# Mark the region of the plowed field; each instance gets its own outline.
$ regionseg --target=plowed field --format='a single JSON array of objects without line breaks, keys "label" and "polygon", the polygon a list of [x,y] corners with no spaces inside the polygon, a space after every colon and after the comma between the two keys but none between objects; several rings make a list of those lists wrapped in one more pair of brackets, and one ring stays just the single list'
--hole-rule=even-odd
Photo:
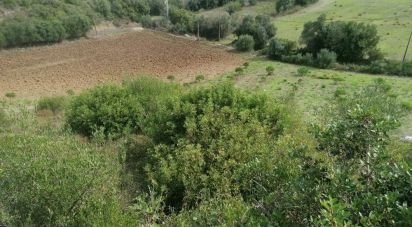
[{"label": "plowed field", "polygon": [[222,48],[208,45],[195,41],[162,33],[149,31],[142,31],[98,39],[86,39],[49,46],[0,51],[0,97],[9,92],[15,92],[18,97],[34,98],[41,96],[60,95],[64,94],[69,90],[77,91],[94,86],[101,83],[119,83],[129,75],[150,75],[165,78],[169,75],[174,75],[178,81],[185,82],[193,81],[196,75],[202,74],[209,78],[233,69],[244,61],[239,55],[233,54]]}]

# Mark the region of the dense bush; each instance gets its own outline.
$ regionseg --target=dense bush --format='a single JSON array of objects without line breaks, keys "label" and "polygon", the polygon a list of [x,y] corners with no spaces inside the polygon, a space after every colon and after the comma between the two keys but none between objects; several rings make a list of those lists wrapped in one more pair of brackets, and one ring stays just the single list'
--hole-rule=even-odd
[{"label": "dense bush", "polygon": [[225,10],[231,15],[236,12],[241,10],[242,8],[242,6],[240,2],[238,1],[232,1],[234,2],[229,2],[229,3],[225,5]]},{"label": "dense bush", "polygon": [[163,100],[172,99],[179,94],[178,88],[172,84],[167,84],[159,80],[147,77],[140,77],[134,80],[127,81],[122,87],[111,85],[100,86],[85,92],[73,98],[70,103],[66,115],[66,123],[73,131],[91,137],[97,132],[102,133],[106,136],[117,137],[125,133],[137,133],[144,131],[150,130],[150,124],[156,124],[154,116],[157,111],[166,111],[162,107]]},{"label": "dense bush", "polygon": [[326,19],[325,15],[321,15],[317,21],[309,22],[304,25],[304,29],[301,35],[301,41],[305,46],[307,51],[308,51],[315,55],[322,49],[327,49],[336,53],[338,62],[356,63],[371,62],[377,60],[377,58],[382,56],[376,53],[378,52],[377,45],[379,41],[379,37],[377,33],[377,29],[375,25],[353,22],[335,21],[331,23],[326,23]]},{"label": "dense bush", "polygon": [[338,119],[332,118],[326,128],[318,132],[319,144],[320,149],[334,155],[336,155],[345,159],[364,158],[371,152],[377,149],[382,149],[387,142],[389,138],[387,133],[391,130],[399,126],[399,121],[401,110],[400,105],[395,98],[387,95],[391,87],[381,80],[377,80],[374,85],[370,86],[348,98],[341,98],[332,114]]},{"label": "dense bush", "polygon": [[142,27],[147,28],[153,28],[155,25],[154,21],[150,18],[152,17],[145,15],[147,16],[143,16],[140,18],[140,22],[142,26]]},{"label": "dense bush", "polygon": [[66,104],[66,100],[65,97],[58,96],[60,97],[49,97],[41,98],[38,102],[36,106],[36,111],[49,110],[53,112],[55,114],[61,111],[65,108]]},{"label": "dense bush", "polygon": [[119,170],[115,159],[107,155],[102,151],[79,142],[70,136],[65,137],[40,135],[1,135],[0,140],[1,169],[0,180],[0,190],[1,208],[11,217],[7,224],[11,226],[89,226],[106,224],[111,225],[133,225],[133,218],[122,211],[116,187]]},{"label": "dense bush", "polygon": [[240,51],[249,51],[253,50],[254,46],[254,40],[252,36],[248,35],[241,35],[238,39],[235,44],[236,49]]},{"label": "dense bush", "polygon": [[337,57],[336,53],[333,52],[326,49],[321,49],[316,58],[316,63],[317,67],[325,69],[327,68],[331,68],[336,62]]},{"label": "dense bush", "polygon": [[236,0],[189,0],[187,6],[188,4],[188,8],[193,11],[197,11],[201,9],[209,9],[214,8],[225,5],[226,4],[232,1],[238,1]]},{"label": "dense bush", "polygon": [[[324,115],[319,115],[311,128],[298,118],[291,99],[284,100],[284,105],[262,93],[248,93],[226,82],[205,86],[197,85],[186,90],[173,83],[166,83],[146,77],[140,77],[135,80],[127,81],[121,86],[103,86],[73,97],[80,122],[91,116],[90,122],[111,122],[113,126],[122,123],[121,119],[129,119],[128,114],[117,114],[131,106],[138,107],[138,135],[128,135],[123,140],[106,141],[101,137],[86,141],[55,127],[36,125],[36,117],[27,115],[27,110],[0,112],[0,117],[11,123],[12,128],[1,124],[0,137],[0,223],[10,226],[118,226],[149,226],[153,225],[180,226],[236,225],[243,226],[411,226],[412,187],[410,146],[390,139],[388,132],[398,126],[402,115],[401,106],[388,85],[381,79],[353,94],[340,90]],[[298,73],[307,74],[307,70],[301,69]]]},{"label": "dense bush", "polygon": [[182,212],[168,223],[172,226],[263,226],[269,224],[265,220],[264,216],[255,211],[250,205],[246,203],[240,198],[217,198],[206,201],[199,204],[196,209]]},{"label": "dense bush", "polygon": [[297,5],[304,6],[306,6],[310,4],[316,3],[319,0],[280,0],[276,2],[276,8],[277,12],[281,12],[286,11],[292,8]]},{"label": "dense bush", "polygon": [[297,46],[296,42],[291,41],[283,39],[278,39],[274,38],[270,40],[270,41],[266,52],[269,57],[275,60],[281,60],[282,56],[289,56],[294,54],[297,50]]},{"label": "dense bush", "polygon": [[271,22],[270,18],[265,15],[259,15],[254,18],[251,16],[247,16],[243,18],[242,22],[235,31],[236,36],[245,35],[250,35],[254,38],[255,44],[255,50],[261,49],[265,47],[269,39],[276,35],[276,28]]},{"label": "dense bush", "polygon": [[276,2],[276,11],[279,12],[285,11],[293,7],[294,6],[294,2],[296,1],[293,0],[280,0]]},{"label": "dense bush", "polygon": [[107,136],[117,136],[125,132],[139,132],[139,120],[142,109],[137,100],[128,90],[115,86],[107,85],[105,86],[101,86],[85,92],[74,98],[69,105],[69,109],[66,115],[68,126],[74,131],[87,136],[91,136],[98,131],[102,131]]},{"label": "dense bush", "polygon": [[158,124],[151,126],[155,129],[148,134],[156,146],[151,149],[143,150],[127,149],[132,153],[141,152],[136,156],[145,157],[149,161],[139,168],[146,171],[146,182],[151,182],[159,190],[166,189],[166,203],[169,208],[190,208],[202,196],[213,196],[218,194],[237,195],[242,192],[245,196],[250,193],[249,178],[242,174],[252,169],[245,164],[250,162],[268,160],[271,154],[270,147],[274,146],[270,141],[278,137],[282,130],[278,108],[267,97],[246,94],[235,89],[231,85],[226,84],[207,88],[200,88],[183,95],[180,99],[169,104],[168,112],[157,113]]},{"label": "dense bush", "polygon": [[194,28],[194,14],[191,12],[187,10],[180,8],[173,7],[170,11],[170,14],[169,18],[172,24],[174,24],[173,30],[178,33],[184,33],[193,32]]},{"label": "dense bush", "polygon": [[411,77],[412,75],[412,61],[407,61],[403,64],[402,62],[394,60],[382,60],[378,61],[375,61],[368,65],[362,66],[361,66],[356,70],[363,72],[374,74],[387,74],[392,75],[407,76]]},{"label": "dense bush", "polygon": [[232,30],[231,23],[231,18],[229,14],[227,13],[221,13],[223,14],[219,14],[212,16],[203,16],[199,18],[197,18],[197,22],[199,23],[199,29],[200,36],[205,37],[209,39],[218,40],[225,37],[230,34],[231,30]]},{"label": "dense bush", "polygon": [[315,130],[319,143],[319,151],[328,153],[336,158],[332,163],[328,175],[328,186],[324,192],[327,196],[322,199],[321,203],[323,207],[314,225],[345,224],[371,226],[407,226],[411,224],[410,220],[411,210],[411,169],[408,162],[397,161],[398,164],[394,164],[387,146],[389,139],[388,132],[399,125],[398,121],[401,115],[401,107],[394,97],[389,94],[390,87],[381,80],[377,80],[374,85],[367,87],[360,92],[347,97],[339,97],[332,113],[325,125]]}]

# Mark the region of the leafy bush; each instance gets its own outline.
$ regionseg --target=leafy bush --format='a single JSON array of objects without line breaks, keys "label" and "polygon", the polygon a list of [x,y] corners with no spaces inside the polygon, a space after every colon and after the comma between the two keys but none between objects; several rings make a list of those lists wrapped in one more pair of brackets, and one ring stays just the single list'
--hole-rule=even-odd
[{"label": "leafy bush", "polygon": [[197,11],[201,9],[210,9],[222,6],[229,2],[236,1],[238,0],[189,0],[187,4],[188,8],[193,11]]},{"label": "leafy bush", "polygon": [[192,32],[194,28],[194,17],[193,13],[184,9],[177,8],[173,7],[170,11],[170,16],[169,16],[171,23],[175,25],[175,29],[176,31],[176,26],[180,28],[178,30],[179,32],[177,33],[183,33]]},{"label": "leafy bush", "polygon": [[315,21],[306,23],[303,31],[301,35],[301,40],[303,44],[305,44],[307,51],[313,54],[319,53],[321,49],[327,49],[336,53],[338,62],[354,63],[373,62],[382,56],[376,53],[378,53],[377,45],[379,41],[379,37],[377,33],[377,29],[375,25],[353,22],[335,21],[331,23],[326,23],[326,18],[324,14]]},{"label": "leafy bush", "polygon": [[270,18],[267,16],[259,15],[254,18],[251,16],[247,16],[243,18],[242,22],[235,31],[235,34],[238,36],[245,35],[249,35],[253,36],[255,43],[255,47],[253,48],[257,50],[259,49],[263,49],[266,45],[268,40],[276,35],[276,28],[271,22]]},{"label": "leafy bush", "polygon": [[201,74],[199,75],[197,75],[195,79],[197,81],[201,81],[205,79],[205,76]]},{"label": "leafy bush", "polygon": [[16,93],[14,92],[8,92],[4,95],[8,98],[15,98],[16,97]]},{"label": "leafy bush", "polygon": [[319,149],[345,159],[363,158],[369,153],[376,149],[381,149],[386,145],[389,138],[387,134],[389,130],[393,129],[399,126],[398,120],[401,115],[401,106],[396,99],[388,95],[390,88],[384,81],[378,80],[374,84],[366,88],[362,91],[353,95],[353,97],[345,98],[340,97],[333,113],[336,118],[332,118],[330,122],[321,130],[317,131],[316,137],[319,139]]},{"label": "leafy bush", "polygon": [[267,53],[269,57],[273,59],[278,60],[282,59],[282,56],[288,56],[292,55],[296,52],[297,46],[296,42],[291,41],[283,39],[277,39],[275,38],[270,40],[269,45],[267,49]]},{"label": "leafy bush", "polygon": [[276,2],[276,11],[279,12],[285,11],[293,7],[294,5],[294,0],[280,0]]},{"label": "leafy bush", "polygon": [[246,226],[261,226],[269,224],[265,220],[264,216],[261,215],[240,198],[214,198],[209,201],[200,203],[196,209],[182,212],[171,220],[168,224],[172,226]]},{"label": "leafy bush", "polygon": [[274,71],[274,67],[272,66],[267,66],[266,69],[267,75],[273,75]]},{"label": "leafy bush", "polygon": [[330,68],[336,63],[337,55],[332,51],[330,51],[326,49],[321,49],[317,56],[316,61],[316,65],[321,68],[326,69],[326,68]]},{"label": "leafy bush", "polygon": [[240,51],[245,51],[245,52],[253,50],[255,43],[254,45],[254,40],[252,36],[248,35],[241,35],[238,39],[235,44],[236,49]]},{"label": "leafy bush", "polygon": [[210,39],[219,40],[217,39],[223,38],[230,34],[232,28],[231,27],[231,18],[229,14],[225,13],[221,14],[220,14],[212,16],[206,16],[208,17],[203,16],[197,19],[198,20],[200,31],[199,29],[200,36]]},{"label": "leafy bush", "polygon": [[104,85],[84,92],[78,96],[73,98],[66,114],[66,121],[68,126],[74,131],[89,137],[93,135],[97,131],[102,130],[105,136],[117,136],[125,132],[136,132],[140,130],[139,125],[139,121],[142,108],[139,104],[134,96],[126,89],[111,85]]},{"label": "leafy bush", "polygon": [[[151,182],[159,190],[166,189],[166,203],[168,207],[179,209],[183,207],[191,207],[200,195],[233,194],[249,191],[248,181],[242,173],[247,171],[249,167],[244,164],[254,160],[265,160],[261,156],[270,155],[270,143],[266,143],[275,138],[282,132],[278,108],[267,97],[247,94],[234,89],[232,85],[225,84],[208,88],[200,88],[183,95],[179,100],[168,103],[168,111],[158,112],[160,121],[151,127],[155,128],[149,135],[155,145],[153,149],[139,150],[141,157],[145,157],[149,161],[138,168],[146,170],[146,182]],[[128,148],[128,152],[135,153],[138,146],[132,146]],[[253,138],[248,136],[254,134]]]},{"label": "leafy bush", "polygon": [[36,111],[46,110],[50,110],[51,111],[55,114],[61,111],[65,108],[66,104],[66,100],[65,97],[44,97],[46,98],[41,98],[38,102],[36,106]]},{"label": "leafy bush", "polygon": [[87,226],[104,224],[115,225],[119,224],[126,225],[132,225],[133,219],[122,211],[116,192],[116,184],[118,172],[118,166],[115,160],[102,151],[79,142],[72,137],[49,137],[42,135],[9,135],[0,137],[0,150],[2,171],[0,175],[0,195],[2,206],[11,217],[10,226],[40,226],[44,225],[55,226]]},{"label": "leafy bush", "polygon": [[241,10],[242,8],[242,7],[241,3],[237,1],[232,1],[234,2],[229,2],[229,3],[225,5],[225,10],[231,15],[236,12]]},{"label": "leafy bush", "polygon": [[301,77],[306,76],[308,76],[310,74],[310,70],[308,68],[304,67],[300,67],[299,69],[298,67],[297,73],[296,75]]},{"label": "leafy bush", "polygon": [[154,23],[150,16],[146,15],[147,16],[143,16],[140,18],[140,22],[142,26],[142,27],[147,28],[152,28],[154,27]]}]

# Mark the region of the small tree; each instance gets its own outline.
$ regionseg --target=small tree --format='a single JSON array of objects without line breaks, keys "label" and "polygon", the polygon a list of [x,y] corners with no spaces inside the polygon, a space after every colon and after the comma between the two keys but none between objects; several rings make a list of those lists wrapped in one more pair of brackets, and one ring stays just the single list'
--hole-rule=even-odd
[{"label": "small tree", "polygon": [[293,7],[294,5],[294,1],[292,0],[278,0],[276,4],[276,8],[277,12],[280,12],[285,11]]},{"label": "small tree", "polygon": [[235,44],[236,49],[240,51],[244,51],[245,52],[253,50],[255,43],[253,37],[250,35],[241,35]]},{"label": "small tree", "polygon": [[332,67],[336,62],[337,56],[335,52],[327,50],[328,49],[321,49],[317,56],[316,61],[317,66],[324,69]]},{"label": "small tree", "polygon": [[288,56],[294,54],[296,50],[297,46],[296,42],[287,40],[285,39],[277,39],[275,38],[270,40],[269,45],[267,51],[268,56],[273,59],[278,60],[282,58],[284,56]]}]

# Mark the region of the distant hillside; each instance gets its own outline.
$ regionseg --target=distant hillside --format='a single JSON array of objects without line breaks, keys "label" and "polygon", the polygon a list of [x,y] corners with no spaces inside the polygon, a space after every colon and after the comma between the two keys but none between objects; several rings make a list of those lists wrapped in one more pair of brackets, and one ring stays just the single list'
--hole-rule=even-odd
[{"label": "distant hillside", "polygon": [[[307,8],[292,14],[276,18],[274,21],[278,29],[278,36],[294,40],[298,40],[304,24],[308,21],[315,20],[320,14],[325,13],[329,20],[354,21],[375,24],[378,28],[379,33],[381,37],[380,47],[387,57],[394,59],[401,59],[405,50],[408,38],[412,29],[412,1],[408,0],[337,0],[321,0],[317,3]],[[408,59],[412,59],[412,50],[408,55]]]}]

